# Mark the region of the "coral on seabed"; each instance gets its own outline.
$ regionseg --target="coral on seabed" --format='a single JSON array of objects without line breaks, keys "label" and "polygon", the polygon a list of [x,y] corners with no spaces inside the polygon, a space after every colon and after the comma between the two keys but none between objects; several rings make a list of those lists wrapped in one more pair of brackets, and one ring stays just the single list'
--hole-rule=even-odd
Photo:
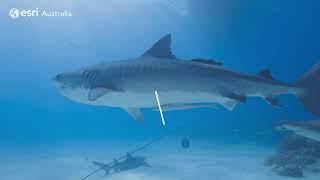
[{"label": "coral on seabed", "polygon": [[282,141],[280,145],[279,152],[276,154],[270,157],[265,160],[265,165],[271,166],[273,171],[279,175],[293,177],[303,177],[305,169],[310,167],[320,161],[320,142],[308,139],[301,136],[295,135],[286,136]]}]

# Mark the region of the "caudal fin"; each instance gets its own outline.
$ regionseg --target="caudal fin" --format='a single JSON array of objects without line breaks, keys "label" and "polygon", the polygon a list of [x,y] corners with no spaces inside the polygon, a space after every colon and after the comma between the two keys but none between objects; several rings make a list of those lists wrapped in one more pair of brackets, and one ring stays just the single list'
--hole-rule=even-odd
[{"label": "caudal fin", "polygon": [[304,89],[297,95],[300,100],[308,110],[316,115],[320,116],[320,63],[318,63],[310,70],[306,73],[298,80],[297,85]]}]

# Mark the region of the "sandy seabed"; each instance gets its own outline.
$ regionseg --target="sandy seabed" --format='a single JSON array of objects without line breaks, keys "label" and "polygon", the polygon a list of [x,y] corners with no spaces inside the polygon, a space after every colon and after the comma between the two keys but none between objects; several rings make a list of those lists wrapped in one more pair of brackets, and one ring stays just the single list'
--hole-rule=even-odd
[{"label": "sandy seabed", "polygon": [[[90,180],[100,180],[104,179],[117,180],[162,180],[166,179],[171,180],[243,180],[278,180],[293,179],[287,177],[279,176],[272,172],[269,167],[264,165],[264,159],[274,153],[276,149],[254,145],[212,145],[210,142],[203,141],[199,142],[193,142],[191,147],[187,150],[182,149],[179,143],[172,142],[168,143],[161,142],[136,154],[146,156],[147,161],[152,167],[143,167],[136,169],[115,174],[111,176],[104,176],[104,172],[100,172],[87,179]],[[16,148],[12,151],[7,149],[0,152],[0,179],[9,180],[79,180],[84,176],[96,169],[89,161],[94,160],[105,162],[110,162],[114,157],[118,157],[124,154],[126,150],[133,149],[133,144],[140,144],[122,142],[110,143],[83,144],[45,145],[29,148]],[[304,180],[318,180],[320,175],[310,172],[306,172]]]}]

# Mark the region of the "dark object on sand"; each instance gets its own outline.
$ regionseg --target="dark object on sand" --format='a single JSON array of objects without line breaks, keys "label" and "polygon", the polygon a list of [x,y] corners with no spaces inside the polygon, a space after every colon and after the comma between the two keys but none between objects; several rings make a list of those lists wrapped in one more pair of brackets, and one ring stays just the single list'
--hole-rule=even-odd
[{"label": "dark object on sand", "polygon": [[141,156],[134,156],[129,153],[127,153],[125,159],[120,161],[116,159],[115,158],[112,164],[106,164],[101,162],[93,161],[92,163],[105,171],[106,175],[108,175],[112,173],[110,172],[118,173],[120,172],[138,168],[143,166],[148,167],[152,167],[145,161],[145,157]]},{"label": "dark object on sand", "polygon": [[288,167],[281,169],[274,170],[278,175],[292,177],[298,178],[303,177],[303,172],[301,168],[297,166],[292,166],[294,167]]},{"label": "dark object on sand", "polygon": [[188,149],[190,146],[190,142],[188,138],[186,137],[185,137],[181,140],[181,144],[184,149]]},{"label": "dark object on sand", "polygon": [[285,152],[293,150],[301,149],[301,148],[305,149],[309,149],[309,150],[311,154],[310,155],[320,158],[320,142],[309,139],[302,136],[296,135],[290,135],[286,137],[285,137],[281,143],[280,146],[280,150],[281,152]]},{"label": "dark object on sand", "polygon": [[273,171],[279,175],[284,176],[293,177],[297,178],[298,177],[303,177],[303,171],[307,168],[313,168],[312,164],[313,165],[320,161],[320,143],[301,136],[295,135],[291,135],[285,138],[284,138],[280,146],[279,152],[271,157],[267,158],[264,165],[271,166]]},{"label": "dark object on sand", "polygon": [[273,171],[279,175],[283,176],[294,177],[303,177],[303,169],[305,165],[305,158],[302,156],[295,154],[298,152],[290,152],[286,153],[280,153],[271,157],[270,158],[265,160],[265,165],[271,166]]}]

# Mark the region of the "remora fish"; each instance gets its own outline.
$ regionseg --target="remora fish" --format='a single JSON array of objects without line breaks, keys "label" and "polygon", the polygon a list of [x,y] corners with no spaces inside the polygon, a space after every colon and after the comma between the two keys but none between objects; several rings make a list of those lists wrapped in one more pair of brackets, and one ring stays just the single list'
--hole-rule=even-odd
[{"label": "remora fish", "polygon": [[293,122],[288,122],[282,123],[275,128],[278,130],[288,130],[294,132],[294,133],[307,138],[315,140],[320,142],[320,120],[313,120],[311,121]]},{"label": "remora fish", "polygon": [[75,71],[58,74],[53,79],[56,86],[61,92],[65,96],[72,100],[82,103],[103,106],[121,107],[136,119],[143,122],[143,116],[140,111],[141,108],[157,108],[157,103],[153,92],[158,91],[161,102],[172,109],[191,108],[196,108],[197,104],[208,103],[216,103],[220,104],[229,110],[233,110],[239,102],[246,102],[247,97],[252,96],[257,96],[262,98],[272,105],[276,106],[280,106],[276,96],[282,94],[295,94],[309,110],[315,114],[320,115],[320,64],[317,65],[294,84],[288,84],[279,82],[273,79],[269,70],[264,70],[254,75],[232,71],[225,68],[219,63],[210,60],[200,59],[196,59],[189,61],[179,59],[174,56],[171,51],[171,35],[167,34],[142,55],[136,58],[125,60],[99,64],[87,67]]}]

